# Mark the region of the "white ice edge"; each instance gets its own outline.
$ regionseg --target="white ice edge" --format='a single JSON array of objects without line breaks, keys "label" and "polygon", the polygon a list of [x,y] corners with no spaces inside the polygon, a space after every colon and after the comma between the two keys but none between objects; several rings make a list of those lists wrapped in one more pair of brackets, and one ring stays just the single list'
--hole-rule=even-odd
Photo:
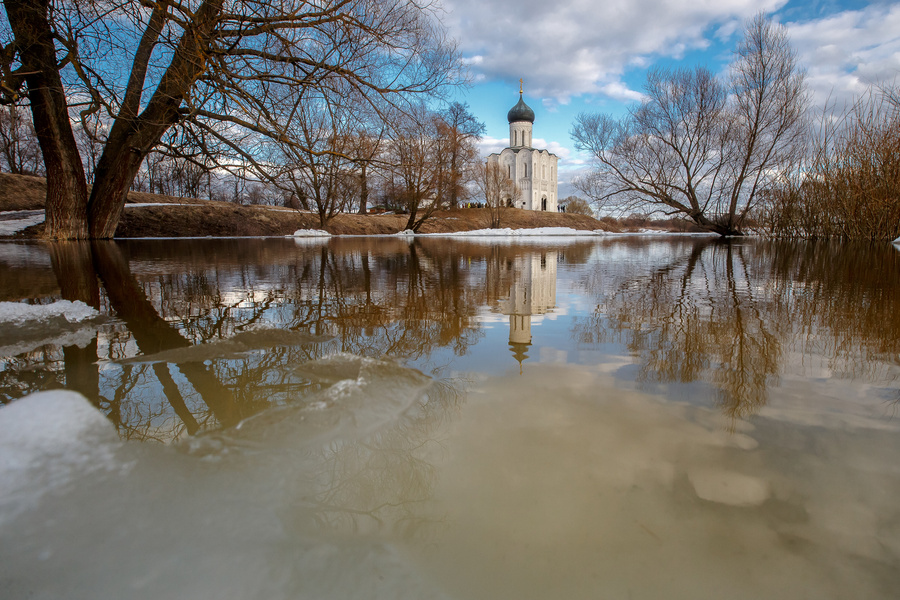
[{"label": "white ice edge", "polygon": [[0,324],[22,325],[27,323],[45,321],[58,317],[62,317],[72,324],[98,317],[101,313],[82,302],[76,301],[59,300],[51,304],[45,305],[33,305],[16,302],[0,302]]},{"label": "white ice edge", "polygon": [[327,231],[323,230],[311,229],[297,229],[292,235],[287,237],[310,237],[314,238],[323,237],[332,237],[332,234]]},{"label": "white ice edge", "polygon": [[504,238],[513,237],[590,237],[651,235],[680,236],[708,236],[717,234],[705,232],[693,232],[687,233],[652,230],[643,230],[632,232],[611,232],[603,230],[579,230],[563,227],[544,227],[542,228],[518,229],[502,228],[440,233],[417,233],[410,230],[402,231],[391,235],[397,237],[460,237],[467,238],[500,237]]}]

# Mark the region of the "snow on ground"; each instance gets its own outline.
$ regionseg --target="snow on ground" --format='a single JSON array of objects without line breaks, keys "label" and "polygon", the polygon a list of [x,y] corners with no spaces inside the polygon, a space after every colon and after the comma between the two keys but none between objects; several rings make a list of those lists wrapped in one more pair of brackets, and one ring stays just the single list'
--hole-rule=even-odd
[{"label": "snow on ground", "polygon": [[125,206],[126,208],[133,207],[140,207],[163,206],[169,207],[174,206],[198,206],[201,204],[195,203],[179,203],[157,202],[153,202],[149,203],[126,203]]},{"label": "snow on ground", "polygon": [[29,227],[44,222],[45,214],[43,210],[27,210],[25,211],[8,211],[0,214],[0,236],[10,236]]},{"label": "snow on ground", "polygon": [[444,233],[416,233],[410,230],[402,231],[392,235],[404,237],[416,236],[427,237],[492,238],[518,238],[573,237],[588,237],[611,236],[658,235],[701,236],[716,235],[709,233],[679,233],[649,229],[620,233],[611,232],[599,229],[595,230],[580,230],[564,227],[540,227],[542,228],[518,229],[502,228],[452,232]]},{"label": "snow on ground", "polygon": [[[497,229],[486,229],[446,233],[418,234],[423,236],[478,237],[507,237],[558,236],[597,236],[599,232],[587,230],[580,230],[564,227],[540,227],[542,228],[522,229],[499,228]],[[413,232],[401,232],[408,235]]]}]

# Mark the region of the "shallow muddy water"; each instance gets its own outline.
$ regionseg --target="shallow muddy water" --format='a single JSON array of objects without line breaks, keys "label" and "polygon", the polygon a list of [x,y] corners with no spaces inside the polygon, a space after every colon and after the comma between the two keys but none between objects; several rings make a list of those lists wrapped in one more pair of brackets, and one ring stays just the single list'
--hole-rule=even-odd
[{"label": "shallow muddy water", "polygon": [[900,251],[887,247],[637,237],[591,240],[547,237],[526,242],[374,238],[154,241],[94,244],[0,244],[0,302],[0,330],[0,469],[0,598],[286,598],[648,598],[896,598],[900,579]]}]

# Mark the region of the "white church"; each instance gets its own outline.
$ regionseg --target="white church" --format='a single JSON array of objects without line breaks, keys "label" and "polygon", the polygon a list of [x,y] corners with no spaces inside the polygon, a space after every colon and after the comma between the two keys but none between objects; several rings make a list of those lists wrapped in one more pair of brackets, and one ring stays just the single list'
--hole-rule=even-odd
[{"label": "white church", "polygon": [[502,150],[499,154],[495,153],[488,156],[487,163],[499,164],[501,169],[520,189],[521,194],[518,199],[506,198],[507,206],[529,210],[558,211],[557,176],[558,156],[545,149],[536,149],[532,147],[532,130],[535,117],[534,111],[523,101],[523,91],[520,85],[520,96],[518,102],[508,113],[510,137],[510,146]]}]

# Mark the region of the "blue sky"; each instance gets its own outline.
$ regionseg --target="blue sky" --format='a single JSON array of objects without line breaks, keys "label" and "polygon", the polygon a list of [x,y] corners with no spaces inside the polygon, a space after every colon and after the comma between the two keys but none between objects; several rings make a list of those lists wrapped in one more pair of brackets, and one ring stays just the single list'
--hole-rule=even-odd
[{"label": "blue sky", "polygon": [[560,156],[560,197],[573,193],[566,183],[585,168],[586,158],[577,153],[568,133],[576,116],[581,111],[621,113],[639,97],[646,70],[653,65],[705,65],[716,71],[726,71],[744,21],[762,10],[786,27],[806,73],[814,104],[847,100],[876,83],[900,82],[900,2],[878,2],[799,0],[588,0],[489,2],[482,0],[443,0],[443,20],[459,43],[473,79],[472,87],[458,91],[453,99],[468,103],[472,111],[488,128],[481,148],[485,154],[504,148],[508,142],[507,112],[518,99],[519,78],[525,78],[525,101],[535,110],[534,145],[548,148]]}]

